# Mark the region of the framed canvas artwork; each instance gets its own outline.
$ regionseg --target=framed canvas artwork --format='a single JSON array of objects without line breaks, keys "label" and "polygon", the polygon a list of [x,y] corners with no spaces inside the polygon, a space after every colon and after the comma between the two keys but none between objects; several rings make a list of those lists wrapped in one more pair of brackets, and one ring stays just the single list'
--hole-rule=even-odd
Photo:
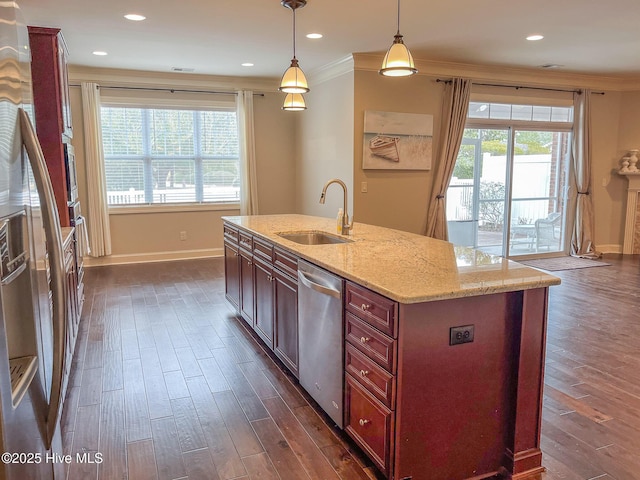
[{"label": "framed canvas artwork", "polygon": [[432,158],[433,126],[433,115],[427,114],[399,113],[393,112],[365,111],[364,128],[363,159],[363,169],[423,170],[430,170]]}]

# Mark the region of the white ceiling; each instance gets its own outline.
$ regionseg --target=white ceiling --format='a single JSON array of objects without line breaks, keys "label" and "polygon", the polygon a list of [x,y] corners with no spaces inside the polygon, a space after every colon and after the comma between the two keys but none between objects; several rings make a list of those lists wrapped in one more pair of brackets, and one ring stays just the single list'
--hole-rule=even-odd
[{"label": "white ceiling", "polygon": [[[292,57],[292,13],[275,0],[18,0],[28,25],[61,27],[68,46],[71,65],[169,72],[172,67],[193,68],[195,73],[233,76],[280,77]],[[560,64],[565,71],[627,76],[640,73],[640,0],[454,0],[435,2],[420,0],[402,0],[401,32],[414,57],[426,60],[539,68],[542,64]],[[297,56],[304,71],[310,71],[344,58],[353,52],[380,52],[381,57],[392,41],[396,30],[396,0],[308,0],[307,6],[297,11]],[[148,18],[142,22],[131,22],[122,18],[125,13],[140,13]],[[545,38],[537,42],[526,41],[524,37],[534,33],[544,34]],[[309,40],[304,36],[310,32],[320,32],[325,36],[320,40]],[[92,55],[93,50],[107,50],[108,56],[99,57]],[[245,61],[256,65],[250,68],[239,66]]]}]

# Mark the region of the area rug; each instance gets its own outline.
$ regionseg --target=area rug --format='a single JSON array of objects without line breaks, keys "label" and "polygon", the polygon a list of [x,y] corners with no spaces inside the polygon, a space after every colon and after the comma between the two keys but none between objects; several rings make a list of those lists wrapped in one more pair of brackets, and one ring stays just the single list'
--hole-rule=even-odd
[{"label": "area rug", "polygon": [[560,257],[519,261],[518,263],[537,268],[550,271],[556,271],[577,269],[593,267],[610,266],[611,264],[601,261],[568,256],[564,257]]}]

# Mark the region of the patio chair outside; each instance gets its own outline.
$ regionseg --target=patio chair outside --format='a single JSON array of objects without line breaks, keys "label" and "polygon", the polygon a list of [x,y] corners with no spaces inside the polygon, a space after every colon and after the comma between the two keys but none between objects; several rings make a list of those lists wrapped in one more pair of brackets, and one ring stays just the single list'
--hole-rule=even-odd
[{"label": "patio chair outside", "polygon": [[560,248],[561,213],[557,212],[549,214],[546,218],[535,220],[536,244],[536,251],[540,251],[541,248],[546,247],[547,250],[551,251],[551,248],[558,249]]}]

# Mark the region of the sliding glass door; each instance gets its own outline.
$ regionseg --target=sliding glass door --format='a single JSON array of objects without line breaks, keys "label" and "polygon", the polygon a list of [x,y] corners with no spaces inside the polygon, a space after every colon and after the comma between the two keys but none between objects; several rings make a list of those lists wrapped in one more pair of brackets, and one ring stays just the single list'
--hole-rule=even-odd
[{"label": "sliding glass door", "polygon": [[506,157],[507,156],[509,129],[466,129],[447,196],[447,214],[450,240],[455,243],[477,247],[492,253],[502,254],[506,221],[507,203],[506,189],[507,179]]},{"label": "sliding glass door", "polygon": [[569,140],[569,133],[548,131],[516,131],[514,132],[515,152],[512,165],[510,214],[511,214],[508,256],[561,252],[565,252],[565,205]]},{"label": "sliding glass door", "polygon": [[490,253],[509,257],[527,255],[541,255],[565,252],[565,202],[568,164],[569,135],[568,131],[556,131],[518,128],[514,125],[501,128],[465,128],[464,137],[447,194],[447,215],[450,241],[457,244],[471,246]]}]

